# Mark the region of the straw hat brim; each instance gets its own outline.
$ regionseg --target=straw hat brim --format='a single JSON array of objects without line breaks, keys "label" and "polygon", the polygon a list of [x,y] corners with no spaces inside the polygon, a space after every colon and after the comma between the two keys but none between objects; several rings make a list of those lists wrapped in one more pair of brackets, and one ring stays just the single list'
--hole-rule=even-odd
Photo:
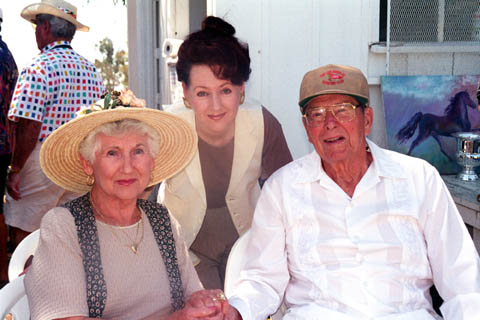
[{"label": "straw hat brim", "polygon": [[79,145],[90,132],[99,126],[106,123],[126,119],[135,119],[143,122],[156,129],[160,137],[160,144],[159,153],[155,158],[149,186],[156,184],[176,174],[188,164],[196,151],[197,143],[197,136],[193,128],[184,120],[172,114],[157,110],[145,108],[118,108],[102,111],[96,111],[84,116],[81,116],[66,123],[53,132],[43,143],[40,152],[40,164],[43,171],[55,184],[65,189],[78,193],[87,193],[91,187],[86,184],[87,178],[82,166],[79,151]]},{"label": "straw hat brim", "polygon": [[36,16],[40,14],[49,14],[63,19],[70,22],[76,26],[76,30],[80,31],[89,32],[89,27],[81,23],[71,15],[67,14],[55,7],[46,3],[38,3],[36,4],[32,4],[24,8],[21,13],[21,16],[28,21],[36,25]]}]

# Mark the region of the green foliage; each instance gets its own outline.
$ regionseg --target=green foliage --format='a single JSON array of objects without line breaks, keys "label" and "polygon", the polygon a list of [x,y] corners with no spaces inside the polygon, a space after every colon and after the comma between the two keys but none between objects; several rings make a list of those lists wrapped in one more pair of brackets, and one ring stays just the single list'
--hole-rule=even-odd
[{"label": "green foliage", "polygon": [[95,59],[95,65],[101,74],[107,91],[111,92],[120,86],[128,87],[128,54],[123,50],[115,51],[112,40],[107,37],[94,46],[99,50],[102,55],[102,60]]},{"label": "green foliage", "polygon": [[104,100],[103,110],[114,109],[118,106],[126,107],[130,107],[130,105],[128,104],[124,104],[121,99],[122,93],[117,91],[112,91],[114,92],[109,92],[105,95]]}]

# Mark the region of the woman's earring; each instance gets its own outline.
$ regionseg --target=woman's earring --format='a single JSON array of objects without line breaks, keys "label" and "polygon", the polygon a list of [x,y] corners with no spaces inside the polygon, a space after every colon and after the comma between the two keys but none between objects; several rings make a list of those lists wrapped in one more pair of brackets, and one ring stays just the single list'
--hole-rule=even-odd
[{"label": "woman's earring", "polygon": [[192,109],[190,102],[184,97],[183,96],[183,100],[185,107],[186,107],[190,109]]},{"label": "woman's earring", "polygon": [[242,94],[240,98],[240,105],[244,103],[245,99],[245,94],[243,91]]},{"label": "woman's earring", "polygon": [[86,181],[87,186],[93,186],[93,185],[95,181],[95,179],[93,175],[88,175]]}]

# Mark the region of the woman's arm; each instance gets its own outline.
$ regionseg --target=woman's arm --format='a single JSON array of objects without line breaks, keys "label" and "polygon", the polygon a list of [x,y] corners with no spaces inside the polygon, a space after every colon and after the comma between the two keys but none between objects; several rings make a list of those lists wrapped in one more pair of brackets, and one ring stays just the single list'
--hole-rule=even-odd
[{"label": "woman's arm", "polygon": [[25,275],[25,288],[29,299],[29,303],[32,319],[46,318],[51,319],[73,316],[88,317],[88,308],[86,298],[86,285],[81,252],[77,239],[76,228],[72,216],[66,208],[54,208],[43,217],[42,222],[39,243],[31,265]]},{"label": "woman's arm", "polygon": [[260,179],[264,181],[275,171],[286,164],[292,161],[292,156],[288,147],[280,122],[264,107],[262,107],[262,111],[264,120],[264,144],[262,154],[262,173]]}]

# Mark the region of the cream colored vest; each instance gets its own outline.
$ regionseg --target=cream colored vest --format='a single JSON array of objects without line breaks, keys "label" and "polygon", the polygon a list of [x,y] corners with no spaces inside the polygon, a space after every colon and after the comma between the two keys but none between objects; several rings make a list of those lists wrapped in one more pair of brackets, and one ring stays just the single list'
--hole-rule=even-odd
[{"label": "cream colored vest", "polygon": [[[237,231],[241,236],[250,226],[252,221],[254,209],[260,193],[260,188],[258,182],[261,172],[261,165],[264,140],[264,123],[262,109],[259,104],[245,103],[239,109],[236,117],[235,124],[234,152],[231,175],[226,197],[227,206]],[[200,163],[198,149],[190,164],[182,171],[164,183],[159,193],[159,202],[164,204],[181,225],[187,246],[190,247],[197,235],[202,225],[206,210],[206,196]],[[175,106],[170,112],[174,113],[186,120],[195,128],[195,120],[193,111],[184,107]]]}]

